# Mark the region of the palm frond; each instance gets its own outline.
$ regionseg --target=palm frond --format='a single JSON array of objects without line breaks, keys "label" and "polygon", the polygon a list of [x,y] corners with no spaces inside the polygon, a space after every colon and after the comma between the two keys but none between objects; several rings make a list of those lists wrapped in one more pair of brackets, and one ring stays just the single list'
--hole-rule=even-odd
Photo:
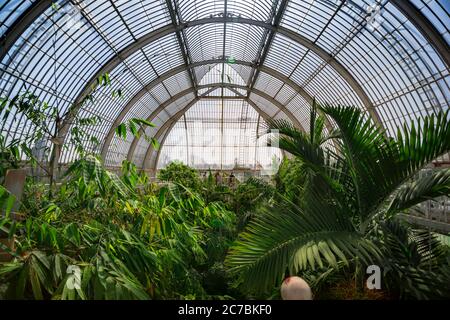
[{"label": "palm frond", "polygon": [[340,131],[340,140],[338,140],[339,149],[345,159],[344,163],[348,166],[349,173],[354,187],[352,191],[354,194],[359,213],[363,218],[387,196],[392,191],[390,182],[393,176],[396,176],[395,171],[391,169],[392,165],[396,161],[397,155],[394,141],[386,138],[385,132],[372,123],[370,119],[365,118],[364,114],[359,109],[352,107],[339,107],[325,106],[321,109],[334,120]]},{"label": "palm frond", "polygon": [[415,174],[416,171],[441,155],[450,151],[450,125],[449,116],[450,109],[445,112],[440,112],[436,115],[432,115],[421,119],[417,119],[417,125],[412,122],[410,128],[405,124],[402,132],[399,127],[397,135],[400,156],[398,169],[402,169],[404,175],[406,176]]},{"label": "palm frond", "polygon": [[387,210],[388,213],[398,212],[409,208],[419,203],[441,196],[446,196],[450,195],[450,169],[446,169],[433,172],[431,175],[420,177],[408,183],[403,184],[399,190],[395,193]]},{"label": "palm frond", "polygon": [[417,266],[426,269],[430,270],[430,265],[432,268],[439,267],[445,267],[447,257],[449,257],[450,252],[450,248],[442,244],[437,235],[427,230],[414,229],[410,231],[409,240],[415,244],[418,253],[421,257],[420,264]]},{"label": "palm frond", "polygon": [[375,245],[356,232],[351,225],[325,203],[317,203],[317,210],[323,214],[305,214],[298,207],[283,203],[278,207],[274,208],[266,208],[256,216],[229,252],[226,262],[232,272],[240,273],[244,280],[244,286],[251,290],[266,290],[280,283],[286,271],[293,274],[305,269],[329,266],[336,266],[340,262],[347,262],[356,257],[365,262],[379,261],[380,253]]},{"label": "palm frond", "polygon": [[336,186],[332,176],[336,173],[340,174],[346,171],[339,168],[337,171],[335,165],[341,163],[339,155],[330,150],[325,151],[321,146],[311,142],[311,138],[304,133],[298,130],[289,122],[285,120],[273,120],[268,122],[269,127],[279,131],[280,136],[270,143],[276,142],[276,145],[281,149],[286,151],[299,158],[302,162],[307,172],[312,174],[305,180],[310,180],[311,184],[318,184],[322,190],[331,189]]},{"label": "palm frond", "polygon": [[[399,287],[402,295],[413,297],[420,299],[426,299],[449,296],[448,284],[450,280],[449,266],[446,260],[449,254],[449,250],[443,245],[435,235],[425,230],[415,230],[395,220],[390,220],[380,225],[383,230],[381,243],[383,254],[386,258],[383,264],[383,268],[385,275],[385,283],[389,286]],[[400,282],[401,286],[396,285]]]},{"label": "palm frond", "polygon": [[280,149],[284,150],[296,156],[301,157],[304,161],[313,165],[321,165],[323,162],[323,150],[313,143],[311,141],[311,137],[305,133],[299,130],[289,121],[282,119],[267,120],[268,132],[274,132],[275,129],[280,134],[279,139],[276,138],[272,139],[271,144],[274,145],[278,143]]},{"label": "palm frond", "polygon": [[[304,177],[301,188],[302,196],[300,206],[281,201],[275,206],[264,206],[256,215],[229,252],[226,262],[232,272],[239,273],[245,287],[252,290],[266,290],[278,285],[286,273],[295,274],[301,271],[334,267],[354,261],[363,265],[374,264],[383,265],[387,276],[398,289],[399,278],[405,281],[405,295],[430,297],[433,289],[447,279],[446,273],[439,274],[438,261],[448,253],[433,239],[427,239],[419,233],[411,233],[408,229],[392,220],[392,216],[385,213],[395,213],[429,198],[449,194],[449,171],[443,171],[426,178],[421,178],[414,183],[409,182],[418,169],[441,154],[449,151],[450,143],[448,112],[426,118],[423,125],[409,129],[405,127],[404,137],[399,133],[397,140],[387,137],[387,133],[378,127],[357,108],[324,106],[320,109],[333,119],[339,130],[332,133],[338,151],[324,149],[317,140],[320,135],[312,129],[324,127],[317,118],[316,110],[312,110],[309,136],[285,121],[269,121],[269,127],[280,131],[279,147],[302,160]],[[425,264],[432,265],[430,276],[425,274]],[[446,293],[438,290],[439,294]]]},{"label": "palm frond", "polygon": [[393,283],[398,283],[402,285],[395,285],[395,287],[400,288],[400,295],[404,298],[414,298],[420,300],[441,299],[450,297],[450,286],[447,285],[450,281],[450,273],[448,267],[446,269],[442,268],[438,271],[432,271],[425,269],[420,269],[405,265],[395,265],[390,273],[387,277],[386,281],[389,287]]},{"label": "palm frond", "polygon": [[320,146],[321,142],[322,142],[323,138],[325,119],[323,115],[318,116],[318,104],[317,104],[315,99],[313,99],[312,108],[311,107],[310,118],[310,127],[309,138],[311,145],[313,145]]}]

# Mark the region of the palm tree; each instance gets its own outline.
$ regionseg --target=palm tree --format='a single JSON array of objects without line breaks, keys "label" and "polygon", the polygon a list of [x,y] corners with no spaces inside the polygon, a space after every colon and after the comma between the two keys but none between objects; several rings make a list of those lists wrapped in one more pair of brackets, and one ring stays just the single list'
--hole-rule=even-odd
[{"label": "palm tree", "polygon": [[[316,121],[316,108],[312,109],[310,135],[301,132],[286,121],[276,120],[269,123],[270,128],[279,130],[280,136],[277,141],[280,148],[297,157],[302,161],[307,178],[303,189],[299,206],[281,196],[279,202],[261,208],[255,217],[229,251],[226,262],[231,271],[239,275],[244,287],[251,291],[263,292],[279,285],[284,276],[320,269],[338,269],[344,266],[362,267],[374,264],[381,266],[387,284],[394,287],[396,282],[402,281],[401,295],[412,295],[419,297],[441,296],[448,294],[448,252],[431,236],[406,228],[396,219],[396,215],[423,201],[450,193],[450,170],[440,170],[427,177],[416,177],[419,170],[441,155],[450,151],[450,125],[448,112],[427,117],[399,130],[396,139],[388,137],[386,132],[376,126],[357,108],[325,105],[317,108],[332,119],[338,130],[327,137],[323,133],[323,120]],[[334,147],[324,144],[329,138],[333,139]]]}]

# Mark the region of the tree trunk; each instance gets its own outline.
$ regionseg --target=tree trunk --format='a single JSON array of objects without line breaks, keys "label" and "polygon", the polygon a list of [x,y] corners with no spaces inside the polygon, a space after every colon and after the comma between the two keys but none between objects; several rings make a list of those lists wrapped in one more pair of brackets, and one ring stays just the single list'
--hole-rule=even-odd
[{"label": "tree trunk", "polygon": [[49,198],[50,196],[51,198],[56,179],[56,175],[58,167],[58,164],[61,152],[61,145],[60,140],[56,138],[52,140],[53,145],[52,152],[49,163]]}]

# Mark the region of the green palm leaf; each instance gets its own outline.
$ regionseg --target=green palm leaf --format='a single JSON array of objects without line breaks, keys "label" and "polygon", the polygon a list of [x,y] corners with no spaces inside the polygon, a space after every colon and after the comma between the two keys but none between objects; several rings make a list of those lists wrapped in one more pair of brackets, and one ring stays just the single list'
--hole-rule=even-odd
[{"label": "green palm leaf", "polygon": [[321,215],[304,213],[298,208],[284,202],[279,207],[263,209],[250,224],[230,251],[226,261],[232,272],[241,273],[244,280],[244,286],[251,290],[266,290],[280,283],[287,270],[291,274],[295,274],[302,270],[328,266],[337,266],[338,261],[348,262],[356,257],[367,263],[380,260],[380,253],[375,245],[354,230],[351,224],[325,204],[318,203],[316,210],[321,212]]},{"label": "green palm leaf", "polygon": [[395,194],[386,212],[396,212],[404,210],[424,201],[432,199],[437,197],[450,195],[450,169],[435,171],[430,175],[421,177],[408,183],[403,184],[399,190]]},{"label": "green palm leaf", "polygon": [[427,287],[423,280],[431,278],[424,275],[420,265],[440,255],[436,250],[426,250],[423,240],[413,239],[410,233],[401,231],[401,227],[390,229],[383,226],[385,222],[390,222],[391,215],[430,198],[448,194],[449,188],[449,171],[435,173],[429,177],[409,182],[419,169],[434,159],[450,150],[450,125],[447,112],[426,118],[423,123],[409,129],[405,126],[403,134],[398,133],[398,141],[390,138],[358,109],[353,107],[341,107],[323,106],[320,110],[334,120],[339,131],[332,133],[338,151],[326,149],[322,146],[319,131],[324,129],[313,108],[311,118],[311,130],[309,135],[299,131],[285,120],[274,120],[268,123],[270,128],[280,130],[279,147],[299,158],[305,167],[300,207],[282,201],[275,207],[267,206],[261,209],[231,249],[226,261],[231,271],[240,274],[246,287],[253,290],[266,290],[276,286],[287,272],[294,274],[304,270],[335,268],[340,264],[354,262],[360,266],[374,263],[384,266],[389,271],[408,282],[409,294],[419,295],[415,290],[424,294],[440,283],[446,277],[438,277]]},{"label": "green palm leaf", "polygon": [[337,107],[325,106],[321,109],[334,120],[339,129],[341,138],[338,142],[339,148],[344,159],[344,166],[348,166],[349,175],[350,175],[353,187],[349,191],[354,197],[358,212],[361,217],[365,217],[374,207],[378,206],[385,196],[392,192],[389,182],[392,176],[396,176],[395,171],[391,169],[397,157],[395,143],[391,140],[387,139],[384,132],[372,123],[370,119],[366,119],[363,114],[359,109],[352,107]]}]

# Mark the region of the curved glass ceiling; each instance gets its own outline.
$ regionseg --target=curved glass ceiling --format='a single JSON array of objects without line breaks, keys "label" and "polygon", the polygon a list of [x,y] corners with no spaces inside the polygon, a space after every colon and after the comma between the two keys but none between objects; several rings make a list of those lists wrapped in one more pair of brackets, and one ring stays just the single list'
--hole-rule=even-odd
[{"label": "curved glass ceiling", "polygon": [[[38,1],[5,0],[0,3],[0,96],[11,96],[26,91],[31,91],[47,102],[63,110],[83,97],[101,73],[110,72],[112,85],[96,93],[94,102],[78,111],[83,115],[98,115],[103,121],[87,130],[101,142],[99,149],[107,165],[118,166],[125,159],[132,160],[145,169],[154,169],[158,159],[164,158],[143,139],[118,140],[113,129],[120,123],[134,117],[149,119],[158,126],[146,132],[162,141],[172,126],[174,117],[194,106],[216,98],[226,104],[240,101],[248,104],[263,117],[280,117],[288,119],[301,129],[308,130],[308,112],[313,97],[322,102],[357,106],[392,135],[406,121],[448,108],[450,103],[450,51],[449,47],[450,5],[447,0],[289,0],[197,0],[80,0]],[[10,139],[20,138],[34,131],[21,115],[12,112],[1,126],[2,132]],[[61,156],[60,162],[65,163],[75,159],[75,150],[69,147]],[[123,99],[112,99],[111,91],[119,89],[123,92]]]},{"label": "curved glass ceiling", "polygon": [[243,99],[204,99],[197,102],[185,113],[178,120],[165,138],[163,146],[157,162],[157,168],[165,167],[168,163],[177,160],[199,169],[240,170],[244,169],[261,170],[270,170],[273,160],[279,161],[282,156],[278,148],[267,147],[268,135],[264,135],[265,122],[256,110],[250,106],[248,102]]}]

